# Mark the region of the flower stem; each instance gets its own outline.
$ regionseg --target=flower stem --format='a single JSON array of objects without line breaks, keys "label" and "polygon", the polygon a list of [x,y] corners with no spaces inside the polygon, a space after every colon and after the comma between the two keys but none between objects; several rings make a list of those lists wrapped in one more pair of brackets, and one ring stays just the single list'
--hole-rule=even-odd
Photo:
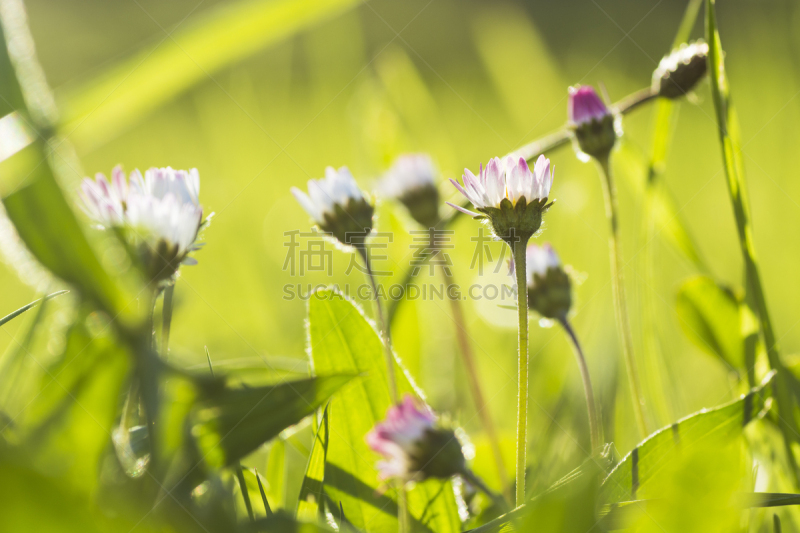
[{"label": "flower stem", "polygon": [[[462,307],[459,299],[451,297],[450,300],[453,319],[455,323],[455,332],[471,392],[479,418],[487,435],[494,459],[498,474],[498,478],[502,489],[510,500],[510,486],[496,429],[482,392],[473,350],[468,338]],[[446,267],[441,268],[445,284],[449,286],[454,284],[454,279]]]},{"label": "flower stem", "polygon": [[475,474],[469,468],[465,467],[460,474],[463,479],[483,492],[491,499],[493,503],[499,507],[502,513],[504,513],[508,511],[506,500],[501,495],[494,492],[484,483],[482,479]]},{"label": "flower stem", "polygon": [[[385,361],[387,368],[387,378],[391,401],[395,405],[399,403],[399,398],[396,381],[394,363],[394,356],[392,351],[390,330],[388,322],[385,319],[382,306],[379,298],[377,284],[374,274],[372,270],[366,242],[356,247],[363,260],[372,289],[379,326],[384,342],[384,349]],[[409,531],[408,524],[408,517],[407,496],[405,488],[401,486],[398,489],[398,525],[399,533],[405,533]]]},{"label": "flower stem", "polygon": [[595,399],[588,366],[578,339],[569,321],[565,317],[559,320],[562,326],[570,338],[576,357],[581,374],[585,394],[590,430],[592,453],[596,453],[602,445],[601,426],[600,428],[599,419],[595,403]]},{"label": "flower stem", "polygon": [[175,285],[174,283],[167,286],[164,291],[162,307],[162,329],[161,352],[162,357],[166,359],[168,356],[168,352],[173,306],[173,300]]},{"label": "flower stem", "polygon": [[522,505],[525,500],[525,485],[527,434],[528,382],[528,312],[526,266],[526,246],[529,238],[525,238],[511,244],[515,265],[517,296],[518,320],[518,402],[516,456],[516,506]]},{"label": "flower stem", "polygon": [[623,271],[623,261],[619,228],[617,195],[610,164],[609,154],[597,159],[598,164],[601,174],[607,215],[611,228],[611,235],[609,241],[614,300],[617,322],[621,339],[622,349],[627,371],[635,416],[641,438],[648,435],[644,407],[644,401],[633,350],[633,342],[626,302]]},{"label": "flower stem", "polygon": [[384,349],[385,361],[387,368],[387,377],[391,401],[394,405],[398,403],[399,399],[396,382],[394,363],[394,357],[392,352],[390,331],[387,323],[384,318],[382,305],[379,299],[376,280],[370,264],[369,255],[366,244],[356,247],[363,260],[372,289],[376,309],[376,313],[379,328],[384,339]]}]

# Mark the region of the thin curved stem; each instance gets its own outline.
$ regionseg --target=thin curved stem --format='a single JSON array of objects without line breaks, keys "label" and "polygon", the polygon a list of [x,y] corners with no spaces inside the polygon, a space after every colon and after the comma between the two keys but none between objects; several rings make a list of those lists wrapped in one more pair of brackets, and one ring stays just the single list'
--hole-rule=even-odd
[{"label": "thin curved stem", "polygon": [[619,112],[617,113],[625,114],[633,110],[646,103],[658,98],[658,93],[653,91],[650,87],[646,87],[629,95],[612,106]]},{"label": "thin curved stem", "polygon": [[[524,157],[530,164],[537,156],[568,144],[572,138],[572,133],[568,125],[564,125],[562,128],[543,137],[526,144],[518,148],[505,156]],[[610,106],[622,115],[629,113],[637,108],[658,98],[657,92],[655,94],[649,86],[629,95]],[[454,209],[449,217],[443,220],[443,227],[447,227],[464,213]],[[468,203],[463,206],[468,208]]]},{"label": "thin curved stem", "polygon": [[384,338],[384,349],[385,361],[387,368],[387,378],[391,400],[393,404],[397,404],[399,399],[396,382],[394,363],[394,358],[391,345],[391,338],[388,324],[385,320],[382,306],[379,299],[376,280],[370,264],[369,256],[366,244],[356,247],[361,256],[367,272],[367,276],[371,284],[376,310],[376,314],[380,331]]},{"label": "thin curved stem", "polygon": [[528,379],[528,314],[526,264],[526,247],[528,238],[513,243],[512,248],[515,265],[517,296],[518,320],[518,403],[517,424],[516,461],[516,506],[523,504],[525,500],[525,482],[527,438]]},{"label": "thin curved stem", "polygon": [[610,223],[611,234],[609,241],[615,310],[624,359],[628,376],[635,416],[641,437],[648,436],[647,427],[644,409],[644,401],[634,354],[632,336],[626,302],[623,271],[623,260],[619,228],[618,211],[618,205],[615,186],[610,167],[609,154],[597,159],[598,166],[601,174],[606,208],[606,213]]},{"label": "thin curved stem", "polygon": [[[466,326],[460,299],[449,297],[454,322],[456,336],[463,362],[467,375],[471,394],[480,420],[487,435],[492,452],[498,474],[498,478],[503,492],[510,498],[510,486],[495,425],[486,404],[478,376],[474,353],[466,332]],[[449,286],[454,284],[454,279],[445,266],[441,270],[445,283]],[[444,290],[450,295],[447,286]]]},{"label": "thin curved stem", "polygon": [[484,483],[482,479],[475,474],[470,469],[465,467],[460,474],[462,478],[486,494],[492,501],[496,505],[501,509],[503,513],[508,511],[506,500],[501,495],[494,492]]},{"label": "thin curved stem", "polygon": [[162,307],[162,318],[161,353],[162,357],[166,359],[168,357],[169,349],[169,342],[172,318],[174,289],[175,291],[175,285],[174,283],[167,286],[164,291]]},{"label": "thin curved stem", "polygon": [[570,323],[566,318],[559,319],[559,321],[569,337],[574,350],[582,378],[588,414],[590,430],[592,453],[596,453],[602,445],[601,427],[599,421],[591,379],[587,363],[578,339]]}]

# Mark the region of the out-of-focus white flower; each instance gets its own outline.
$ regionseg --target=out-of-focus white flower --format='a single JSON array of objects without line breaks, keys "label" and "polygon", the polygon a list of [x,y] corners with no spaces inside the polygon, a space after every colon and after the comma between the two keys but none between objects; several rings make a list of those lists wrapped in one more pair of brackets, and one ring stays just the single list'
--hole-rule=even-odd
[{"label": "out-of-focus white flower", "polygon": [[143,245],[140,250],[146,271],[157,280],[166,279],[173,275],[181,262],[195,262],[186,255],[194,250],[198,232],[203,223],[203,209],[199,202],[199,174],[196,168],[188,171],[168,168],[150,168],[143,177],[137,169],[130,173],[129,181],[120,166],[113,169],[110,182],[104,174],[98,173],[94,180],[85,177],[81,185],[80,204],[89,217],[104,229],[119,228],[126,232],[134,243]]},{"label": "out-of-focus white flower", "polygon": [[338,170],[328,166],[325,171],[325,178],[308,180],[308,194],[295,187],[290,188],[292,193],[303,208],[323,231],[330,233],[342,243],[350,245],[360,245],[372,229],[372,220],[374,208],[366,194],[361,190],[347,167],[342,167]]},{"label": "out-of-focus white flower", "polygon": [[702,39],[689,44],[685,43],[661,59],[652,76],[652,91],[665,98],[677,98],[682,97],[692,90],[707,72],[708,45]]},{"label": "out-of-focus white flower", "polygon": [[380,477],[384,479],[396,478],[404,481],[415,480],[422,480],[428,477],[448,478],[454,475],[462,473],[464,469],[464,458],[460,444],[453,431],[438,427],[436,416],[425,406],[420,404],[410,395],[406,395],[401,403],[390,408],[384,421],[376,425],[365,437],[370,448],[385,458],[377,464]]},{"label": "out-of-focus white flower", "polygon": [[539,278],[544,277],[549,269],[559,269],[561,264],[557,254],[549,243],[546,243],[541,246],[534,244],[529,245],[526,251],[526,277],[529,288],[535,286],[536,282],[536,274]]},{"label": "out-of-focus white flower", "polygon": [[434,227],[439,221],[439,194],[436,183],[438,172],[431,158],[426,154],[406,154],[398,157],[382,179],[378,189],[381,194],[387,197],[396,199],[404,204],[413,218],[424,227],[429,228]]},{"label": "out-of-focus white flower", "polygon": [[[571,306],[571,285],[569,277],[562,267],[559,257],[549,243],[545,243],[541,246],[530,244],[526,250],[526,280],[528,295],[528,307],[539,312],[542,316],[552,319],[564,319]],[[514,276],[515,268],[513,259],[510,263],[510,274]]]}]

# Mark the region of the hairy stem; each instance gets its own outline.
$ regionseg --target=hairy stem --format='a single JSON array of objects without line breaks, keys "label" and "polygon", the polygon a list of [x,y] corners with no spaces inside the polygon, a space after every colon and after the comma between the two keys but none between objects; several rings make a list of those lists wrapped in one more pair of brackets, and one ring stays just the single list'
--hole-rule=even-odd
[{"label": "hairy stem", "polygon": [[574,350],[582,378],[588,414],[590,430],[592,453],[596,453],[602,445],[601,427],[599,423],[599,419],[595,403],[595,399],[588,366],[578,339],[568,320],[565,317],[559,320],[562,326],[568,335]]},{"label": "hairy stem", "polygon": [[[385,319],[382,306],[379,297],[377,283],[374,274],[372,270],[366,243],[356,247],[363,260],[372,289],[375,305],[379,328],[383,336],[385,361],[387,368],[387,378],[391,401],[395,405],[399,403],[399,397],[397,387],[394,364],[394,356],[392,351],[390,330],[388,322]],[[405,533],[409,531],[408,524],[408,513],[406,489],[402,486],[398,488],[398,519],[399,533]]]},{"label": "hairy stem", "polygon": [[470,469],[465,467],[460,474],[462,478],[486,494],[492,501],[496,505],[500,508],[503,513],[507,512],[507,503],[501,495],[493,492],[483,481],[482,479],[475,474]]},{"label": "hairy stem", "polygon": [[372,289],[376,310],[378,325],[384,340],[384,349],[385,361],[387,368],[387,377],[391,400],[393,404],[397,404],[399,399],[396,382],[394,363],[394,357],[392,352],[390,331],[387,323],[384,318],[383,308],[379,299],[377,283],[372,269],[366,244],[356,247],[363,260]]},{"label": "hairy stem", "polygon": [[[489,441],[498,474],[498,478],[503,491],[510,498],[510,487],[496,429],[484,398],[475,361],[475,356],[468,338],[462,307],[459,299],[450,297],[450,301],[456,336],[463,362],[468,378],[468,382],[478,415]],[[445,266],[441,268],[445,284],[449,286],[454,284],[453,278]],[[451,296],[446,286],[447,295]]]},{"label": "hairy stem", "polygon": [[615,310],[624,359],[628,376],[635,416],[641,438],[648,435],[644,408],[644,401],[634,353],[632,336],[626,302],[623,271],[623,260],[618,215],[618,206],[615,186],[610,166],[609,155],[596,159],[602,176],[603,189],[606,207],[606,213],[609,220],[611,232],[609,243]]},{"label": "hairy stem", "polygon": [[528,238],[512,243],[512,249],[515,267],[517,294],[518,322],[518,402],[517,425],[516,460],[516,506],[522,505],[525,500],[525,485],[527,434],[528,382],[528,313],[526,267],[526,247]]},{"label": "hairy stem", "polygon": [[173,305],[173,298],[175,285],[174,283],[167,286],[164,292],[162,308],[162,329],[161,352],[162,357],[166,359],[168,357],[169,347],[169,341],[172,317]]}]

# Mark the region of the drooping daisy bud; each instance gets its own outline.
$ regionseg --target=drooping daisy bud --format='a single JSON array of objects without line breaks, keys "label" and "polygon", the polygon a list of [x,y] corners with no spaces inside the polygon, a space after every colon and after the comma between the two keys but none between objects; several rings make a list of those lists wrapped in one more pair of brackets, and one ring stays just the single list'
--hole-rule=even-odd
[{"label": "drooping daisy bud", "polygon": [[421,481],[429,477],[441,478],[445,479],[464,472],[465,468],[465,460],[461,446],[453,431],[439,426],[435,416],[426,406],[420,404],[410,395],[406,395],[401,403],[390,408],[384,421],[376,425],[365,437],[370,448],[384,457],[377,465],[381,479],[395,478],[404,481]]},{"label": "drooping daisy bud", "polygon": [[591,86],[577,86],[569,88],[568,115],[568,122],[575,135],[575,139],[581,152],[596,158],[606,157],[610,152],[616,141],[618,134],[615,124],[615,119],[614,115]]},{"label": "drooping daisy bud", "polygon": [[683,44],[662,59],[653,74],[652,83],[652,91],[665,98],[673,99],[682,97],[691,91],[707,72],[708,45],[702,39],[689,44]]},{"label": "drooping daisy bud", "polygon": [[363,245],[373,226],[374,207],[366,195],[358,186],[354,178],[347,167],[341,167],[338,171],[332,167],[326,167],[325,178],[308,181],[308,195],[294,186],[291,190],[293,195],[322,231],[332,234],[341,243],[358,247]]},{"label": "drooping daisy bud", "polygon": [[460,184],[455,180],[450,180],[455,186],[473,205],[478,213],[473,212],[448,202],[454,208],[478,219],[488,219],[495,235],[513,246],[512,240],[521,238],[526,241],[540,228],[543,215],[553,203],[547,203],[553,180],[549,159],[541,155],[531,171],[524,158],[507,157],[504,162],[494,157],[480,172],[478,178],[467,168],[462,178],[465,185]]},{"label": "drooping daisy bud", "polygon": [[410,154],[398,157],[381,182],[379,188],[385,196],[397,199],[406,207],[413,219],[426,228],[433,228],[439,221],[439,194],[436,184],[437,171],[433,162],[427,154]]},{"label": "drooping daisy bud", "polygon": [[121,231],[129,245],[136,251],[147,279],[156,284],[168,280],[174,276],[181,263],[194,264],[195,260],[189,257],[189,253],[197,249],[195,242],[199,230],[203,224],[203,209],[199,203],[199,175],[197,169],[186,170],[175,170],[171,168],[151,168],[145,172],[144,179],[138,169],[131,172],[129,181],[119,165],[113,169],[110,183],[104,174],[98,173],[94,180],[86,177],[82,182],[80,196],[81,206],[88,216],[102,228]]},{"label": "drooping daisy bud", "polygon": [[[528,307],[536,311],[544,317],[551,319],[564,319],[571,308],[571,286],[569,277],[562,267],[559,258],[548,242],[541,246],[534,244],[529,245],[526,251],[526,271],[528,298]],[[514,274],[514,264],[512,260],[511,265],[511,274]]]}]

